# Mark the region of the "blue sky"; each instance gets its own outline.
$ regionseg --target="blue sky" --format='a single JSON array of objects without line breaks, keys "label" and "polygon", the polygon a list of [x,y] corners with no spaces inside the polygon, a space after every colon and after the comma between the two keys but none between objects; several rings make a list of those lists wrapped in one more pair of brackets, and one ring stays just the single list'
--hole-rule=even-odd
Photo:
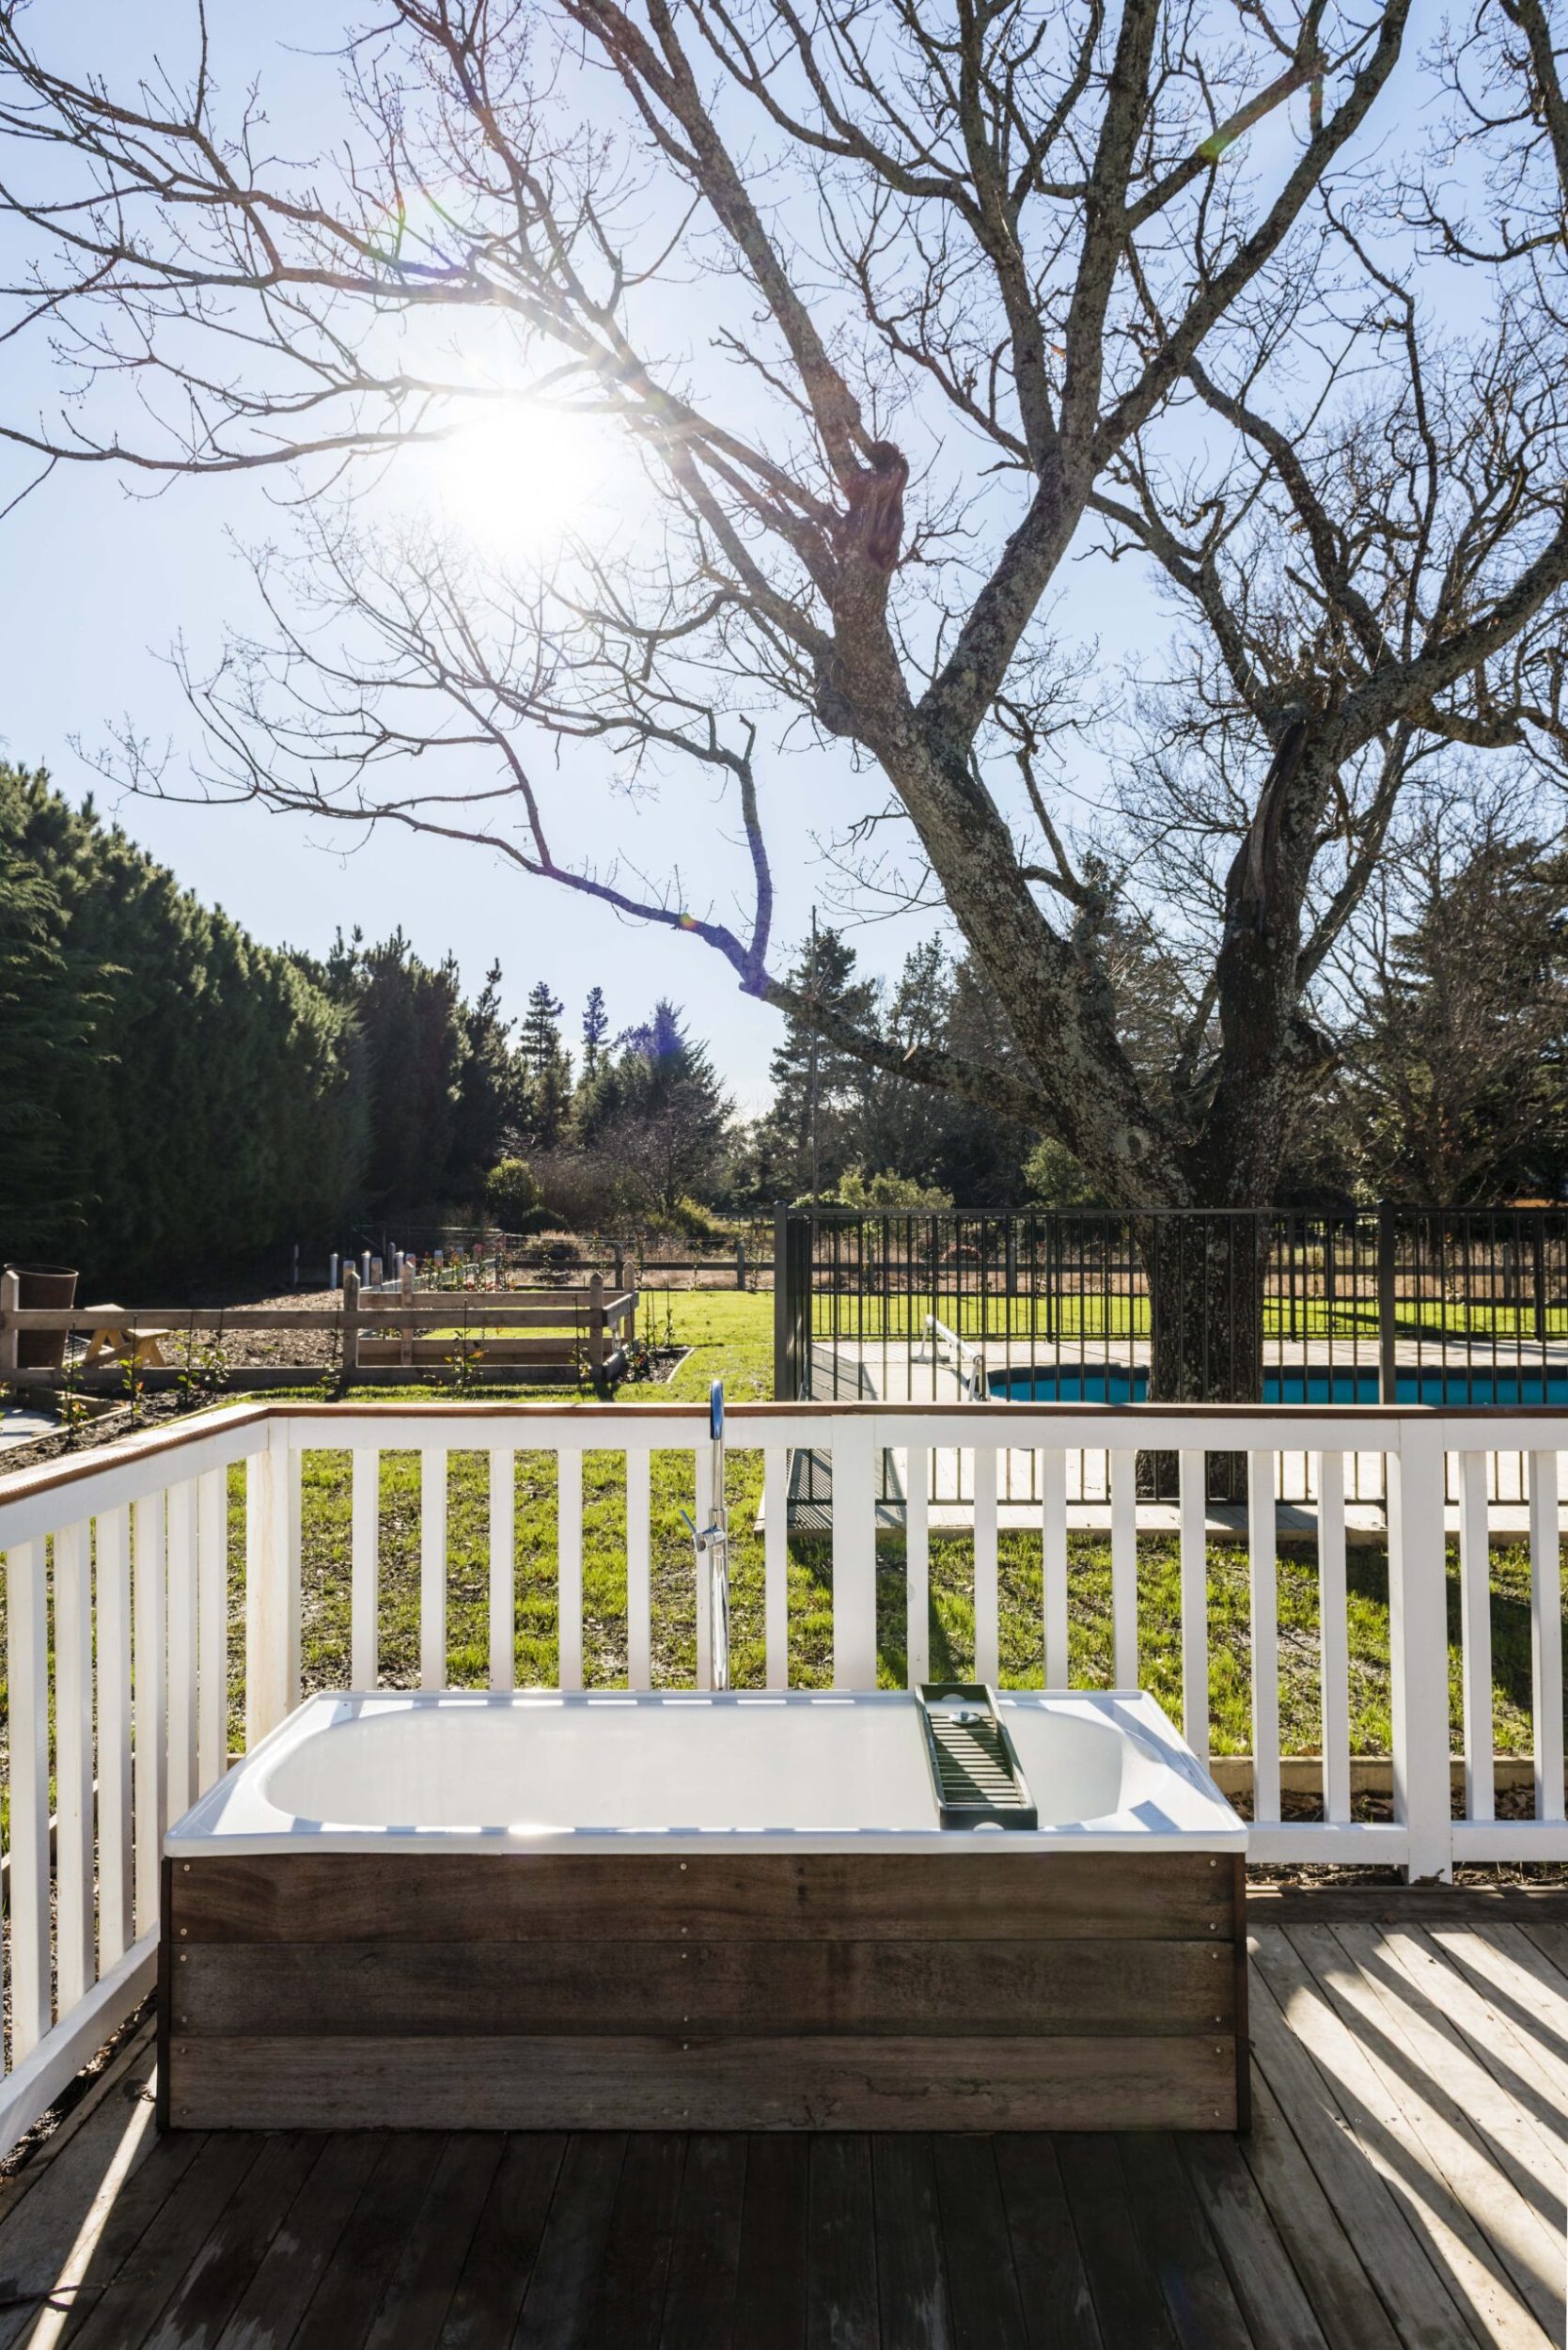
[{"label": "blue sky", "polygon": [[[356,838],[351,854],[331,828],[245,807],[198,808],[117,798],[70,746],[74,737],[89,756],[121,722],[153,744],[192,750],[198,735],[166,660],[171,642],[183,636],[198,667],[217,653],[224,625],[255,618],[248,573],[234,544],[277,536],[278,518],[258,478],[175,482],[153,497],[102,467],[62,468],[4,525],[9,591],[0,696],[0,739],[12,760],[46,766],[70,793],[96,788],[100,803],[205,899],[219,902],[261,938],[321,950],[340,924],[379,935],[400,923],[428,958],[454,950],[471,989],[498,959],[512,1011],[541,975],[565,997],[572,1026],[589,986],[603,984],[617,1026],[642,1016],[657,995],[673,995],[712,1045],[743,1109],[760,1105],[777,1016],[742,996],[725,966],[696,940],[627,924],[549,885],[514,876],[479,850],[395,835]],[[322,11],[287,0],[260,13],[218,7],[212,21],[262,73],[280,148],[306,154],[334,129],[333,66],[302,51],[322,40]],[[802,745],[770,762],[767,786],[788,805],[788,827],[778,833],[776,938],[799,938],[832,883],[808,846],[864,801],[839,753]],[[704,788],[684,782],[651,802],[614,804],[627,862],[697,876],[688,903],[727,861],[718,838],[730,827]],[[1147,582],[1088,557],[1070,566],[1061,631],[1068,641],[1099,640],[1103,668],[1158,645],[1169,626]],[[129,11],[90,0],[72,14],[71,38],[113,73],[133,40],[143,61],[155,45],[180,55],[190,19],[184,8],[149,0]],[[894,969],[925,924],[904,916],[857,934],[862,959],[873,969]],[[9,354],[9,390],[42,407],[50,395],[46,352],[37,342]],[[603,758],[579,752],[568,792],[601,823]],[[459,512],[473,485],[436,478]]]}]

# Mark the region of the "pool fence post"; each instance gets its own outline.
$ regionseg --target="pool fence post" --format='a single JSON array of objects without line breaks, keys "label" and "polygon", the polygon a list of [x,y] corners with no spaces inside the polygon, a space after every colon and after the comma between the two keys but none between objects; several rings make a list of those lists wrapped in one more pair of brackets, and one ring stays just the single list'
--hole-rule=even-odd
[{"label": "pool fence post", "polygon": [[1379,1368],[1379,1402],[1390,1405],[1397,1402],[1396,1319],[1397,1313],[1397,1238],[1396,1211],[1391,1203],[1385,1201],[1378,1205],[1377,1276]]},{"label": "pool fence post", "polygon": [[0,1274],[0,1315],[6,1318],[0,1322],[0,1378],[13,1377],[18,1368],[18,1332],[8,1318],[20,1308],[20,1276],[14,1268]]},{"label": "pool fence post", "polygon": [[787,1209],[783,1203],[777,1203],[775,1213],[774,1285],[774,1397],[776,1402],[793,1401],[790,1378],[790,1356],[789,1337],[790,1314],[789,1272],[787,1254]]}]

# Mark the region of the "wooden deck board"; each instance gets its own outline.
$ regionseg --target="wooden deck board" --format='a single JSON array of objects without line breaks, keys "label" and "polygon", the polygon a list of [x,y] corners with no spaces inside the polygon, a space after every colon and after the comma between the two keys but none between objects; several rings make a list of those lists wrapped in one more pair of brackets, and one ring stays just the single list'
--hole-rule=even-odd
[{"label": "wooden deck board", "polygon": [[144,2051],[52,2156],[11,2183],[0,2213],[0,2345],[104,2344],[104,2350],[334,2350],[374,2341],[400,2350],[745,2343],[747,2350],[960,2350],[981,2340],[997,2350],[1490,2350],[1562,2341],[1564,2154],[1568,2154],[1568,1936],[1558,1919],[1468,1915],[1380,1891],[1375,1904],[1260,1909],[1252,1985],[1255,2123],[1252,2136],[873,2135],[354,2133],[152,2137]]}]

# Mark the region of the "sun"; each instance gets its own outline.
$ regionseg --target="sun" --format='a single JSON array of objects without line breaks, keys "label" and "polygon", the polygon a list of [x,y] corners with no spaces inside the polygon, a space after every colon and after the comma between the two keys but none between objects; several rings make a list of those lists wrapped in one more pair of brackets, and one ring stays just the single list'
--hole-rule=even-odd
[{"label": "sun", "polygon": [[521,401],[503,403],[454,432],[436,454],[431,485],[443,519],[479,547],[535,558],[551,554],[574,533],[601,537],[618,511],[618,485],[623,493],[625,464],[616,435],[604,422],[577,412]]}]

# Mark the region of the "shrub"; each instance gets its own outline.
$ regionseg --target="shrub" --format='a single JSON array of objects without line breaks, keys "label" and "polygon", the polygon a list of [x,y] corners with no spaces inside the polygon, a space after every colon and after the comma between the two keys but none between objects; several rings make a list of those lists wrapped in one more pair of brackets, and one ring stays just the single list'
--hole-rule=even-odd
[{"label": "shrub", "polygon": [[492,1167],[485,1180],[485,1201],[490,1215],[506,1230],[522,1235],[537,1230],[548,1219],[541,1184],[531,1166],[521,1157],[508,1156]]}]

